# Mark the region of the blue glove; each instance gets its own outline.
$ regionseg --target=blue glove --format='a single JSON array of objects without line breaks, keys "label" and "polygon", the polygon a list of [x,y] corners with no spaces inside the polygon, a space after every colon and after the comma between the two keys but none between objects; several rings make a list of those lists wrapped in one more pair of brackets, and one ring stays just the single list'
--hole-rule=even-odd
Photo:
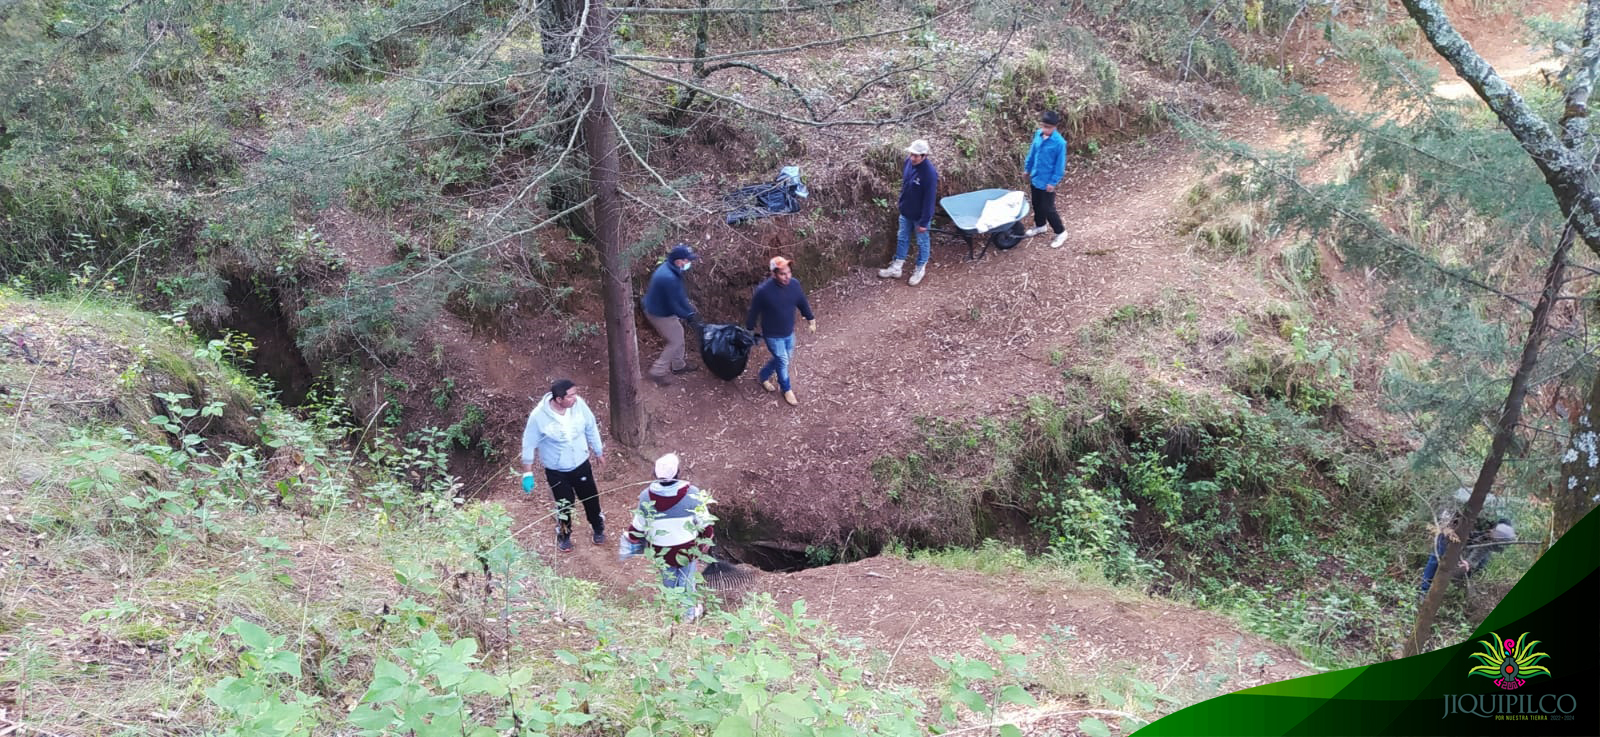
[{"label": "blue glove", "polygon": [[522,475],[521,486],[524,494],[531,493],[535,487],[535,478],[533,472],[526,472]]}]

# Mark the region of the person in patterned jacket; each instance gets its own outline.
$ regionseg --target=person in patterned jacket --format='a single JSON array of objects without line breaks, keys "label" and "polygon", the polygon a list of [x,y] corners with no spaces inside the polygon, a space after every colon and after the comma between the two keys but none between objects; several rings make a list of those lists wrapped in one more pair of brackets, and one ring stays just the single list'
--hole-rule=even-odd
[{"label": "person in patterned jacket", "polygon": [[[643,554],[647,546],[666,566],[663,576],[663,586],[683,590],[693,598],[700,560],[709,554],[714,532],[715,518],[708,509],[710,501],[698,488],[680,478],[680,457],[674,453],[668,453],[655,461],[656,481],[640,494],[630,529],[620,538],[619,558]],[[703,606],[691,603],[685,618],[691,621],[703,613]]]}]

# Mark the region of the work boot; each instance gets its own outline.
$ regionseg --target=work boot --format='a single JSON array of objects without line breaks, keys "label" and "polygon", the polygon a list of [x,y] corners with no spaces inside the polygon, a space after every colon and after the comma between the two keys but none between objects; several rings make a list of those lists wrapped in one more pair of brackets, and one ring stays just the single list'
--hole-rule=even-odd
[{"label": "work boot", "polygon": [[1032,237],[1041,234],[1047,230],[1047,226],[1042,225],[1033,227],[1027,229],[1024,234],[1025,237]]},{"label": "work boot", "polygon": [[557,547],[560,552],[571,552],[574,548],[570,538],[570,534],[558,533],[557,536]]},{"label": "work boot", "polygon": [[778,389],[778,385],[775,378],[769,378],[759,383],[767,392],[776,392]]},{"label": "work boot", "polygon": [[663,387],[670,386],[673,382],[670,375],[661,375],[649,374],[650,380],[659,386]]},{"label": "work boot", "polygon": [[783,393],[784,400],[789,404],[793,406],[798,406],[798,401],[793,391],[792,390],[788,390]]},{"label": "work boot", "polygon": [[898,278],[902,276],[903,259],[896,259],[891,261],[888,267],[879,270],[878,274],[880,278]]},{"label": "work boot", "polygon": [[699,365],[687,364],[679,368],[671,369],[671,374],[680,375],[690,373],[699,370]]},{"label": "work boot", "polygon": [[592,541],[594,545],[603,545],[605,542],[605,533],[604,526],[595,530],[592,537]]},{"label": "work boot", "polygon": [[923,279],[925,275],[925,267],[922,265],[918,265],[915,269],[911,277],[908,282],[910,286],[917,286]]},{"label": "work boot", "polygon": [[1052,248],[1059,248],[1067,241],[1067,232],[1064,231],[1056,235],[1049,245]]}]

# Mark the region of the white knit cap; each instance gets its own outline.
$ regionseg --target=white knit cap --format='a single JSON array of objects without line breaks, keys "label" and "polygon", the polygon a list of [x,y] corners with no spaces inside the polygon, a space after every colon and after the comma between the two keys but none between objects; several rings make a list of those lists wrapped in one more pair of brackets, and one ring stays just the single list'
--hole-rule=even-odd
[{"label": "white knit cap", "polygon": [[656,477],[663,480],[675,478],[679,470],[680,464],[679,456],[675,453],[669,453],[656,460],[654,468]]}]

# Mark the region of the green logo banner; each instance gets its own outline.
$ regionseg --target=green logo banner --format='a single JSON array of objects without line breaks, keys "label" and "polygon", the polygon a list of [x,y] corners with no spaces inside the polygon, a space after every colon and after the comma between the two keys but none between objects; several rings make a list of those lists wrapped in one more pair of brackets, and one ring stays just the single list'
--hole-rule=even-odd
[{"label": "green logo banner", "polygon": [[1176,736],[1379,735],[1600,735],[1600,621],[1595,612],[1600,600],[1600,512],[1591,512],[1539,559],[1465,643],[1414,657],[1260,686],[1211,699],[1169,715],[1136,732],[1136,737]]}]

